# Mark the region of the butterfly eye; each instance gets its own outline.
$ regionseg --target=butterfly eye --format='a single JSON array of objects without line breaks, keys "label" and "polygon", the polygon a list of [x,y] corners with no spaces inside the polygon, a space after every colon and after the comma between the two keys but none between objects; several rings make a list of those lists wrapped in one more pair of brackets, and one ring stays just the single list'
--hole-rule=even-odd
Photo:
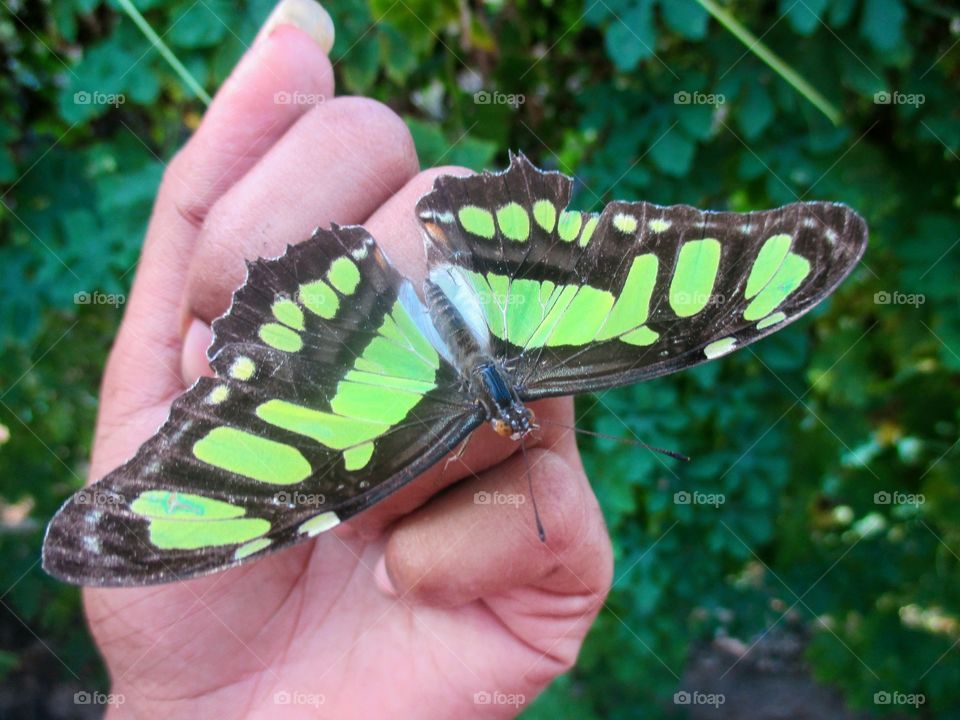
[{"label": "butterfly eye", "polygon": [[525,408],[529,425],[534,428],[538,428],[536,417],[534,412],[530,408]]},{"label": "butterfly eye", "polygon": [[502,437],[511,437],[513,431],[509,424],[503,420],[498,418],[492,419],[492,425],[495,432]]}]

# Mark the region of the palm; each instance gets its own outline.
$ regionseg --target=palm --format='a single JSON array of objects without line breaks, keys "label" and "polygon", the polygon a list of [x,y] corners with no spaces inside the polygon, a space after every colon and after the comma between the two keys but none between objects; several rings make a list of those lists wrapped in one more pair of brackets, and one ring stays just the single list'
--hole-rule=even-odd
[{"label": "palm", "polygon": [[[194,699],[201,697],[226,716],[241,716],[252,706],[280,705],[321,707],[333,717],[445,717],[470,715],[486,708],[494,715],[510,716],[558,672],[569,666],[597,605],[596,593],[557,558],[554,582],[582,584],[581,592],[560,596],[544,588],[516,587],[451,608],[418,605],[416,585],[397,598],[379,592],[372,575],[383,550],[383,538],[364,539],[349,527],[256,563],[190,582],[145,589],[87,591],[86,602],[92,629],[114,672],[118,692],[164,699],[173,706],[189,700],[191,712],[202,712]],[[466,528],[453,545],[436,548],[436,565],[446,564],[483,537]],[[530,524],[530,541],[539,543]]]}]

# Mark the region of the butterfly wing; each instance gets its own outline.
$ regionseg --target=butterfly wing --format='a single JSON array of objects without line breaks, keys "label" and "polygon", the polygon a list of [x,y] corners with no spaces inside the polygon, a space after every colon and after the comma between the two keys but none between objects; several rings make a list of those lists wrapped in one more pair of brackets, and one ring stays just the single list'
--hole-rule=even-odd
[{"label": "butterfly wing", "polygon": [[209,354],[216,377],[201,379],[173,403],[169,419],[129,462],[69,499],[50,523],[42,550],[45,570],[61,579],[84,585],[141,585],[180,579],[219,570],[290,545],[332,527],[396,490],[457,445],[481,420],[476,406],[461,391],[458,373],[434,348],[421,302],[362,227],[333,228],[289,249],[281,258],[249,264],[247,281],[235,294],[230,311],[213,324],[214,338]]},{"label": "butterfly wing", "polygon": [[416,209],[425,230],[432,277],[472,287],[496,354],[511,373],[523,400],[592,391],[656,377],[718,357],[784,327],[827,297],[852,270],[866,248],[866,223],[847,206],[822,202],[796,203],[764,212],[741,213],[701,211],[687,206],[663,207],[644,202],[612,202],[599,215],[567,210],[573,180],[556,172],[543,172],[519,155],[503,173],[440,178]]}]

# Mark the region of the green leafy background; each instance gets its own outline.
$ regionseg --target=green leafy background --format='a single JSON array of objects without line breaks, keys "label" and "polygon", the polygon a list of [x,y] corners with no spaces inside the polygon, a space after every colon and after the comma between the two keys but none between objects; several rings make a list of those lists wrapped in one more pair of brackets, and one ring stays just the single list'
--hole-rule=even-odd
[{"label": "green leafy background", "polygon": [[[692,645],[725,634],[751,641],[767,628],[789,621],[809,628],[808,661],[816,678],[838,689],[848,704],[871,713],[948,719],[960,704],[960,485],[956,482],[960,383],[960,232],[957,221],[960,198],[960,15],[951,3],[924,0],[738,1],[721,4],[841,110],[836,127],[692,0],[517,1],[345,0],[331,4],[338,34],[334,51],[340,92],[378,97],[407,119],[425,166],[458,162],[478,169],[504,165],[507,148],[521,149],[541,165],[577,174],[577,205],[595,209],[614,197],[747,210],[812,198],[846,201],[869,219],[872,241],[864,262],[826,307],[749,350],[671,378],[579,400],[582,427],[682,450],[696,459],[686,466],[607,440],[582,441],[586,464],[611,528],[618,567],[615,587],[574,669],[526,711],[529,718],[682,716],[672,697]],[[81,622],[77,592],[45,577],[37,565],[43,525],[85,474],[100,372],[122,309],[74,303],[76,292],[126,293],[163,165],[196,125],[204,108],[113,1],[6,3],[0,17],[0,201],[0,614],[0,677],[8,687],[34,677],[102,688],[106,678]],[[205,89],[214,92],[270,10],[269,2],[141,2],[135,4]],[[924,693],[922,708],[877,706],[875,691]],[[675,503],[679,491],[724,494],[720,507]],[[923,494],[923,504],[878,504],[875,492]],[[477,103],[477,91],[521,95],[523,103]],[[91,92],[123,95],[123,104],[81,102]],[[896,93],[893,103],[877,102],[876,92]]]}]

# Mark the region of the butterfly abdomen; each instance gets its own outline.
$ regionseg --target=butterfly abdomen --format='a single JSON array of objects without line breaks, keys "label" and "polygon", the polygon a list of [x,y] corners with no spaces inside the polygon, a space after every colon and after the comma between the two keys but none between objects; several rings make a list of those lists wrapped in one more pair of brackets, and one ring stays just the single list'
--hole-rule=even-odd
[{"label": "butterfly abdomen", "polygon": [[424,282],[424,295],[429,312],[438,333],[452,353],[454,364],[464,377],[468,377],[471,370],[489,359],[489,338],[480,331],[485,331],[485,327],[477,327],[469,322],[457,304],[455,294],[452,299],[448,288],[443,287],[432,278]]}]

